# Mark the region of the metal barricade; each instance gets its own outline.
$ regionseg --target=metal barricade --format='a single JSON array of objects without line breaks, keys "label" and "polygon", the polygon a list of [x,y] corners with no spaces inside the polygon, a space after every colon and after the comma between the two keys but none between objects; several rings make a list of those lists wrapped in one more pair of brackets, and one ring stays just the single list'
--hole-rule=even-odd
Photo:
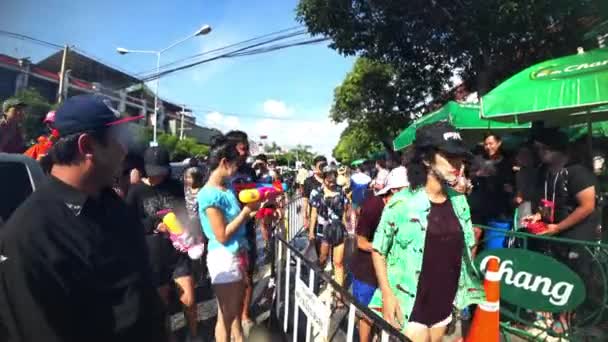
[{"label": "metal barricade", "polygon": [[[523,231],[504,230],[480,225],[474,225],[482,230],[484,236],[477,244],[479,250],[477,262],[490,253],[502,257],[500,274],[501,280],[501,331],[507,342],[514,335],[532,341],[608,341],[608,244],[598,242],[584,241],[530,234]],[[553,295],[554,304],[569,305],[555,302],[559,294],[565,300],[565,293],[571,297],[580,296],[579,303],[566,310],[542,310],[538,303],[543,294],[548,301]],[[569,287],[568,282],[572,280],[572,273],[578,276],[582,282],[583,289],[578,288],[581,284]],[[551,325],[566,319],[563,333],[557,333]],[[504,242],[488,243],[491,235],[496,239],[496,235],[504,237]]]},{"label": "metal barricade", "polygon": [[[301,251],[303,244],[298,242],[306,239],[304,220],[303,198],[298,196],[292,199],[286,204],[284,226],[275,237],[275,258],[276,288],[273,312],[275,317],[285,334],[291,335],[293,341],[354,341],[355,325],[358,318],[363,317],[369,318],[380,334],[380,341],[384,342],[393,341],[408,341],[408,339],[383,319],[380,314],[356,302],[348,290],[338,284],[314,262],[308,261]],[[330,301],[324,300],[323,296],[332,292],[339,294],[345,304],[345,309],[331,309]],[[325,286],[320,286],[321,282],[325,282]]]},{"label": "metal barricade", "polygon": [[[275,263],[277,283],[274,314],[285,334],[291,335],[293,341],[354,341],[355,324],[358,317],[367,317],[380,332],[380,341],[384,342],[393,341],[407,341],[407,338],[383,319],[380,314],[356,302],[350,293],[338,284],[315,263],[308,261],[300,251],[278,234],[275,241],[276,255]],[[328,301],[323,300],[323,292],[327,294],[332,291],[340,295],[345,305],[345,309],[331,309]],[[325,290],[318,284],[323,281],[326,285]]]},{"label": "metal barricade", "polygon": [[304,227],[305,222],[304,209],[304,197],[297,195],[288,201],[284,208],[285,212],[284,219],[285,217],[285,227],[286,233],[285,237],[287,241],[291,241]]}]

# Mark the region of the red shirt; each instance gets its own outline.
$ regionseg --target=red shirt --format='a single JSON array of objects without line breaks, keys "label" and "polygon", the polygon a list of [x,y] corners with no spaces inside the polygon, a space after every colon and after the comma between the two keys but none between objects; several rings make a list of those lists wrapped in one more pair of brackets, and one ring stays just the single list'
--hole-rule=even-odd
[{"label": "red shirt", "polygon": [[52,146],[53,142],[49,137],[45,136],[40,136],[37,143],[25,151],[24,154],[25,155],[36,160],[40,157],[46,155]]},{"label": "red shirt", "polygon": [[[372,243],[375,232],[380,221],[385,204],[381,196],[369,196],[363,203],[359,220],[356,229],[356,235],[365,237]],[[361,250],[357,248],[351,263],[351,271],[353,275],[357,279],[373,286],[377,286],[377,280],[371,257],[371,253]]]}]

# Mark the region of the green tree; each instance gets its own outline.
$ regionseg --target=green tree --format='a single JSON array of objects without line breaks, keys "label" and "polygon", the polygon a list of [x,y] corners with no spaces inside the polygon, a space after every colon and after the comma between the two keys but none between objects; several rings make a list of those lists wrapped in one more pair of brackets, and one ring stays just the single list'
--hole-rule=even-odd
[{"label": "green tree", "polygon": [[25,133],[25,140],[31,142],[41,135],[44,135],[49,133],[46,127],[43,123],[43,121],[47,113],[54,107],[36,90],[32,88],[23,89],[15,96],[27,104],[26,113],[23,125]]},{"label": "green tree", "polygon": [[368,130],[355,126],[348,126],[341,135],[340,139],[332,154],[337,161],[343,164],[348,164],[356,159],[366,158],[375,153],[377,153],[383,150],[383,148],[376,138],[371,135]]},{"label": "green tree", "polygon": [[[181,141],[177,136],[160,132],[157,136],[158,145],[168,149],[172,161],[181,161],[187,158],[197,156],[204,156],[209,154],[209,147],[198,143],[194,138],[186,137]],[[134,148],[134,153],[142,153],[152,139],[152,128],[145,128],[136,138],[135,144],[139,147]]]},{"label": "green tree", "polygon": [[471,80],[471,88],[484,93],[506,77],[535,62],[554,57],[574,53],[578,46],[595,47],[595,41],[583,41],[584,33],[608,16],[606,0],[424,0],[390,1],[348,0],[301,0],[297,10],[297,18],[306,25],[311,33],[324,35],[332,39],[332,47],[344,55],[361,55],[393,66],[397,75],[414,89],[411,99],[406,100],[412,106],[426,103],[429,97],[437,99],[441,97],[455,72],[459,73],[467,80]]},{"label": "green tree", "polygon": [[272,144],[268,144],[264,146],[264,152],[267,153],[273,154],[281,151],[281,147],[275,142],[270,143]]},{"label": "green tree", "polygon": [[356,138],[359,134],[372,141],[382,142],[389,151],[392,146],[392,138],[410,122],[409,115],[407,115],[408,109],[401,107],[400,98],[405,95],[400,92],[400,85],[395,81],[397,76],[393,68],[389,65],[376,62],[366,58],[359,58],[356,62],[352,71],[348,73],[342,84],[335,89],[334,100],[330,114],[331,119],[337,122],[347,122],[352,129],[346,134],[346,138]]}]

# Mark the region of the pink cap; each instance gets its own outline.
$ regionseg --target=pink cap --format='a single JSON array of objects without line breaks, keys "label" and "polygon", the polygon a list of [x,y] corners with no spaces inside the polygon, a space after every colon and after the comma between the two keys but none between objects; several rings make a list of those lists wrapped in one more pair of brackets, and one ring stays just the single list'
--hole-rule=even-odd
[{"label": "pink cap", "polygon": [[43,123],[54,123],[55,121],[55,111],[49,111],[46,116],[44,120],[43,119]]}]

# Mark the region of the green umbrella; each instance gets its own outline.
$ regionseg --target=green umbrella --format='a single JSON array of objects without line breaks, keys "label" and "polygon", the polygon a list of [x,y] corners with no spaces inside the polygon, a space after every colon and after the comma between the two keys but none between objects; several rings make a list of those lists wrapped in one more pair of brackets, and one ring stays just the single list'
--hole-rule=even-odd
[{"label": "green umbrella", "polygon": [[543,62],[523,70],[504,82],[484,96],[481,101],[481,117],[489,119],[505,121],[527,122],[541,120],[550,124],[565,125],[587,122],[604,121],[608,120],[608,110],[592,110],[598,107],[608,104],[608,48],[602,48],[594,50]]},{"label": "green umbrella", "polygon": [[358,166],[364,163],[365,163],[366,159],[358,159],[360,160],[356,160],[351,163],[351,166]]},{"label": "green umbrella", "polygon": [[464,139],[470,142],[477,142],[486,133],[491,130],[514,130],[530,128],[532,124],[515,124],[511,122],[502,122],[489,120],[480,118],[479,111],[479,106],[474,104],[462,104],[451,101],[438,110],[423,116],[415,121],[403,131],[400,134],[393,142],[394,150],[400,150],[412,144],[415,138],[416,130],[421,127],[430,124],[441,121],[449,122],[459,130]]}]

